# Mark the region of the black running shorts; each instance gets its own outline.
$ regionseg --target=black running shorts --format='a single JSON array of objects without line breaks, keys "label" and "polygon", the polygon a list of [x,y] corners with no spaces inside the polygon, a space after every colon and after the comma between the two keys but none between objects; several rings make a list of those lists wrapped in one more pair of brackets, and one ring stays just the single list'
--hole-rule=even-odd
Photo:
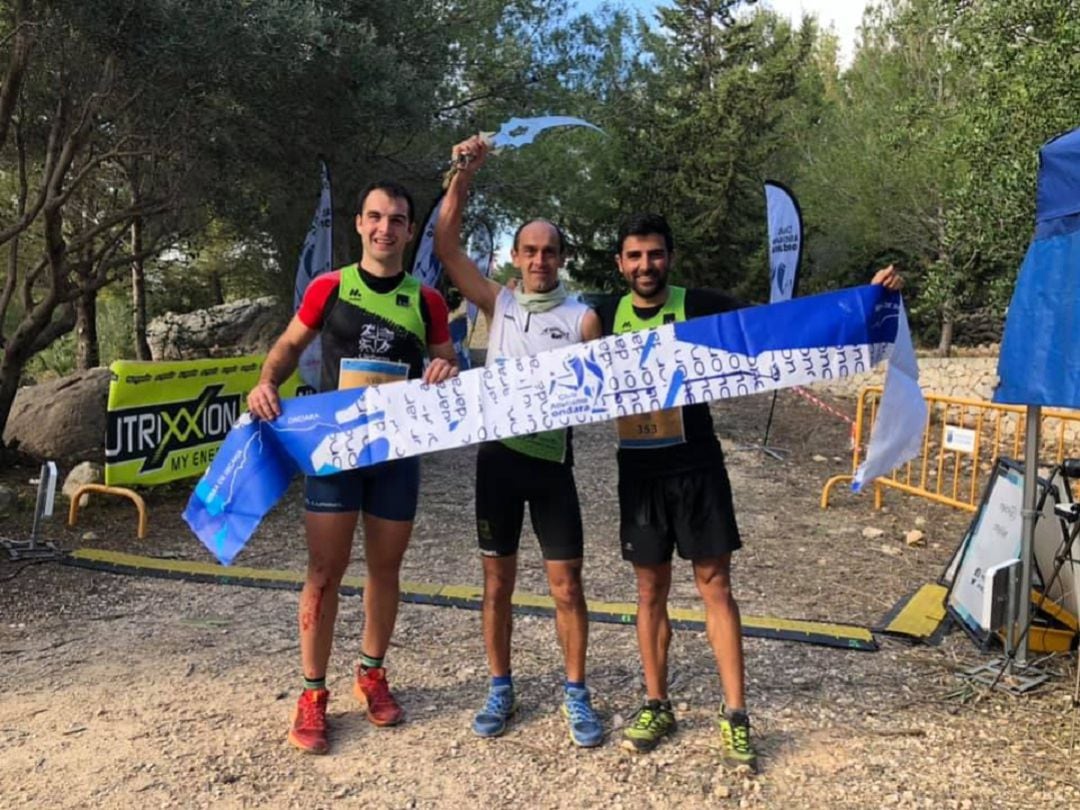
[{"label": "black running shorts", "polygon": [[528,503],[533,528],[538,538],[544,560],[579,560],[583,555],[583,532],[579,502],[571,465],[542,460],[523,455],[496,442],[481,445],[477,455],[476,478],[476,516],[479,545],[482,555],[499,557],[515,555],[518,551],[524,516],[524,506]]},{"label": "black running shorts", "polygon": [[325,513],[363,512],[383,519],[397,521],[413,521],[417,509],[420,480],[420,460],[417,456],[390,461],[326,476],[310,476],[306,478],[305,503],[307,511]]},{"label": "black running shorts", "polygon": [[652,477],[634,477],[620,476],[619,487],[620,517],[620,537],[623,559],[641,565],[657,565],[670,561],[676,548],[680,557],[694,561],[720,557],[742,547],[735,517],[730,482],[724,465],[721,461],[706,468],[666,476]]}]

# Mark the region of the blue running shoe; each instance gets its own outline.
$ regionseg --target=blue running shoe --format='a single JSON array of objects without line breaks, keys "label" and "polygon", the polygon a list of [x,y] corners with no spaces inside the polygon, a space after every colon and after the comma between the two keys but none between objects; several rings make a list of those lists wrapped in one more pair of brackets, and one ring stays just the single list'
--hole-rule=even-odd
[{"label": "blue running shoe", "polygon": [[513,686],[491,686],[483,709],[475,717],[473,723],[473,729],[476,734],[482,737],[495,737],[504,733],[509,720],[519,707],[514,694]]},{"label": "blue running shoe", "polygon": [[565,699],[562,710],[568,721],[570,737],[575,744],[581,747],[595,747],[603,741],[604,734],[602,724],[591,705],[589,692],[587,688],[566,688],[565,693]]}]

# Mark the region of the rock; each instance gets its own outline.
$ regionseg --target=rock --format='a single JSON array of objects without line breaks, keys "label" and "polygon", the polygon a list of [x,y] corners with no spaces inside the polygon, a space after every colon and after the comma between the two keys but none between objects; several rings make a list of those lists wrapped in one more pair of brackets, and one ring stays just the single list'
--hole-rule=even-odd
[{"label": "rock", "polygon": [[816,462],[825,462],[829,460],[825,456],[818,454],[812,455],[812,460]]},{"label": "rock", "polygon": [[722,784],[717,784],[713,790],[713,796],[718,799],[728,799],[731,795],[731,789],[728,785]]},{"label": "rock", "polygon": [[867,527],[862,530],[862,538],[871,540],[880,538],[885,534],[884,530],[872,527]]},{"label": "rock", "polygon": [[915,526],[918,528],[923,528],[927,522],[925,517],[920,516],[915,518]]},{"label": "rock", "polygon": [[[67,474],[62,487],[62,494],[70,500],[79,487],[85,484],[99,484],[104,483],[104,468],[99,464],[87,461],[77,465]],[[89,500],[89,494],[83,494],[80,498],[79,507],[85,507]]]},{"label": "rock", "polygon": [[0,485],[0,513],[5,513],[14,509],[17,504],[17,495],[14,490],[6,486]]},{"label": "rock", "polygon": [[682,701],[677,704],[677,710],[684,713],[689,710],[689,705],[686,701]]},{"label": "rock", "polygon": [[38,384],[19,388],[3,436],[4,443],[17,445],[18,450],[42,460],[56,460],[62,462],[103,461],[106,429],[106,405],[111,372],[106,368],[97,368]]},{"label": "rock", "polygon": [[882,553],[892,557],[897,557],[901,556],[902,552],[900,548],[893,546],[887,545],[883,545],[879,548]]},{"label": "rock", "polygon": [[909,547],[925,547],[926,545],[925,533],[918,529],[908,531],[905,535],[905,544]]},{"label": "rock", "polygon": [[[82,540],[90,542],[97,541],[99,537],[96,532],[90,531],[86,531],[82,536]],[[84,495],[84,500],[87,496]]]},{"label": "rock", "polygon": [[189,313],[167,313],[151,321],[147,328],[147,339],[154,360],[172,360],[265,353],[286,325],[289,313],[283,309],[273,296],[253,299],[245,299]]},{"label": "rock", "polygon": [[614,714],[611,719],[611,724],[613,729],[618,729],[622,728],[625,724],[625,720],[621,714]]}]

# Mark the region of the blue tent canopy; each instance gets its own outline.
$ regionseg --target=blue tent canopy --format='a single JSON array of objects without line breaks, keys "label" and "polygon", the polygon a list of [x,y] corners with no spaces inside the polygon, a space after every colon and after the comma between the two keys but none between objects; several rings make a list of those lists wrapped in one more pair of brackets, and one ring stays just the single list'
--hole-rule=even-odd
[{"label": "blue tent canopy", "polygon": [[1040,223],[1080,212],[1080,128],[1055,137],[1045,144],[1040,152],[1040,165],[1037,183],[1036,206],[1036,220]]},{"label": "blue tent canopy", "polygon": [[1041,148],[1036,201],[1036,233],[1022,264],[1007,317],[998,368],[999,384],[994,397],[994,402],[1080,408],[1080,131],[1080,127],[1050,141]]}]

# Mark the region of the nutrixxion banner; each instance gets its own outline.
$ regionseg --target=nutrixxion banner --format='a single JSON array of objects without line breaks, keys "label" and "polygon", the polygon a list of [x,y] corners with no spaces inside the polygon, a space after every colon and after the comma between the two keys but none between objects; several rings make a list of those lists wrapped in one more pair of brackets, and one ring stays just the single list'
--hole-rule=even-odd
[{"label": "nutrixxion banner", "polygon": [[[257,382],[264,358],[261,354],[235,358],[166,362],[118,361],[112,364],[108,402],[105,471],[106,483],[120,485],[151,485],[199,475],[207,468],[230,429],[246,409],[246,394]],[[295,374],[281,388],[282,396],[296,396],[302,383]]]}]

